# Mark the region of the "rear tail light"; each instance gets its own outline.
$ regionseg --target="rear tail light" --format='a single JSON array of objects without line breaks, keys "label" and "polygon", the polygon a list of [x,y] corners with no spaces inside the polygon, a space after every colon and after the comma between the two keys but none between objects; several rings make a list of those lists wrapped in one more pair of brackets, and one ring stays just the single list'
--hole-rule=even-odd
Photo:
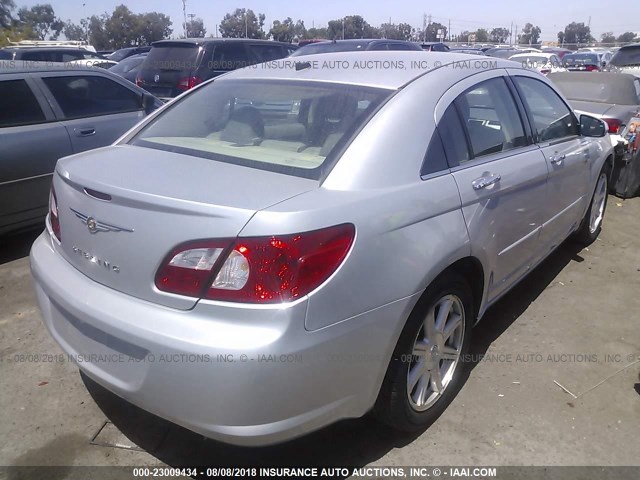
[{"label": "rear tail light", "polygon": [[192,76],[188,77],[181,78],[178,82],[177,89],[185,91],[195,87],[199,84],[203,82],[203,79],[197,76]]},{"label": "rear tail light", "polygon": [[61,233],[58,212],[57,203],[57,199],[53,185],[52,186],[50,191],[49,202],[49,216],[50,220],[51,228],[56,238],[61,242]]},{"label": "rear tail light", "polygon": [[288,302],[307,295],[323,283],[335,272],[345,259],[355,238],[355,227],[349,223],[319,230],[290,235],[244,238],[234,240],[216,240],[185,244],[171,252],[156,275],[156,285],[159,290],[185,295],[217,300],[247,303],[273,303]]},{"label": "rear tail light", "polygon": [[600,71],[600,68],[598,66],[594,65],[586,65],[585,68],[586,71]]},{"label": "rear tail light", "polygon": [[601,119],[607,123],[608,127],[608,133],[613,134],[617,134],[622,124],[623,123],[619,120],[614,118],[608,118],[606,117]]},{"label": "rear tail light", "polygon": [[542,73],[543,75],[547,75],[552,70],[548,69],[543,69],[539,72]]},{"label": "rear tail light", "polygon": [[140,75],[141,74],[137,74],[135,80],[135,84],[140,87],[142,87],[143,83],[143,81]]}]

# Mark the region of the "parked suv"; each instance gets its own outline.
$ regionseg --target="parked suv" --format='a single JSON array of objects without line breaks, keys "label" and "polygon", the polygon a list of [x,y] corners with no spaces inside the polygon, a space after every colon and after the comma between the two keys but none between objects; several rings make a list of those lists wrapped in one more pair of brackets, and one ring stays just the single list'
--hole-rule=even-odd
[{"label": "parked suv", "polygon": [[204,81],[235,69],[283,58],[294,52],[297,47],[291,44],[264,40],[242,39],[200,39],[165,40],[152,43],[151,51],[145,60],[136,79],[136,84],[160,98],[172,98]]},{"label": "parked suv", "polygon": [[627,45],[622,47],[614,54],[609,63],[609,69],[611,71],[632,74],[640,77],[640,44],[633,44],[631,45]]},{"label": "parked suv", "polygon": [[39,62],[69,62],[88,59],[105,60],[102,56],[83,48],[77,48],[61,46],[57,47],[9,47],[0,49],[0,60],[21,60]]}]

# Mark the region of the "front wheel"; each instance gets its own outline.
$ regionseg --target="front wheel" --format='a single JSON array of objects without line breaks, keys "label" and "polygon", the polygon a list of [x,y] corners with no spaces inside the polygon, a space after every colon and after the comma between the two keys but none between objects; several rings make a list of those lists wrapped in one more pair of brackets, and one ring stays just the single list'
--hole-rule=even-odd
[{"label": "front wheel", "polygon": [[606,163],[599,175],[589,208],[586,213],[578,229],[575,234],[575,239],[584,245],[588,245],[594,242],[599,235],[602,229],[602,225],[607,204],[609,172]]},{"label": "front wheel", "polygon": [[411,314],[402,332],[386,374],[374,410],[377,417],[383,422],[396,429],[407,431],[418,430],[427,426],[439,416],[453,399],[464,382],[466,363],[463,358],[468,354],[474,315],[472,294],[468,283],[457,274],[446,274],[435,281],[425,292]]}]

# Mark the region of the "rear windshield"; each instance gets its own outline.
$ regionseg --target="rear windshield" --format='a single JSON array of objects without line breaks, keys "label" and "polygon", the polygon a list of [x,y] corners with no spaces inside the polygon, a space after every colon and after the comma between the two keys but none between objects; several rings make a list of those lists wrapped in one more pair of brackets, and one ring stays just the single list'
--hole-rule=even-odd
[{"label": "rear windshield", "polygon": [[609,63],[616,66],[635,66],[640,65],[640,45],[639,47],[627,48],[623,48],[616,52]]},{"label": "rear windshield", "polygon": [[110,55],[109,59],[114,61],[119,62],[125,58],[130,54],[131,49],[126,48],[128,49],[122,49],[118,50]]},{"label": "rear windshield", "polygon": [[145,60],[146,56],[140,55],[132,56],[125,59],[116,64],[109,68],[111,72],[119,74],[126,73],[136,68]]},{"label": "rear windshield", "polygon": [[336,52],[359,51],[367,50],[366,49],[369,42],[348,42],[315,43],[307,45],[297,50],[289,56],[291,57],[300,56],[323,53]]},{"label": "rear windshield", "polygon": [[324,168],[330,165],[335,152],[348,142],[369,116],[393,91],[389,90],[349,85],[312,82],[264,80],[218,80],[193,92],[177,102],[141,131],[130,143],[134,145],[175,152],[307,178],[320,179]]},{"label": "rear windshield", "polygon": [[150,51],[144,66],[144,70],[163,71],[189,71],[197,68],[197,63],[199,48],[196,44],[171,44],[159,46],[154,46]]},{"label": "rear windshield", "polygon": [[568,54],[563,57],[563,64],[568,66],[575,65],[598,65],[598,58],[597,54]]},{"label": "rear windshield", "polygon": [[0,60],[12,60],[14,56],[14,52],[0,49]]}]

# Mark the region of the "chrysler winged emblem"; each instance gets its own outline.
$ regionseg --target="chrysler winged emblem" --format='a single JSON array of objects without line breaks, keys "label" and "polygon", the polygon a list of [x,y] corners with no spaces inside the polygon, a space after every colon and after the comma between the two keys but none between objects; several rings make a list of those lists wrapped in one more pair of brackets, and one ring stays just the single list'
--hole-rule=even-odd
[{"label": "chrysler winged emblem", "polygon": [[69,209],[87,226],[90,233],[94,234],[100,232],[132,232],[135,230],[123,227],[101,222],[92,217],[86,215],[72,208]]},{"label": "chrysler winged emblem", "polygon": [[158,83],[160,79],[159,73],[158,75],[157,73],[154,77],[155,84],[156,83]]}]

